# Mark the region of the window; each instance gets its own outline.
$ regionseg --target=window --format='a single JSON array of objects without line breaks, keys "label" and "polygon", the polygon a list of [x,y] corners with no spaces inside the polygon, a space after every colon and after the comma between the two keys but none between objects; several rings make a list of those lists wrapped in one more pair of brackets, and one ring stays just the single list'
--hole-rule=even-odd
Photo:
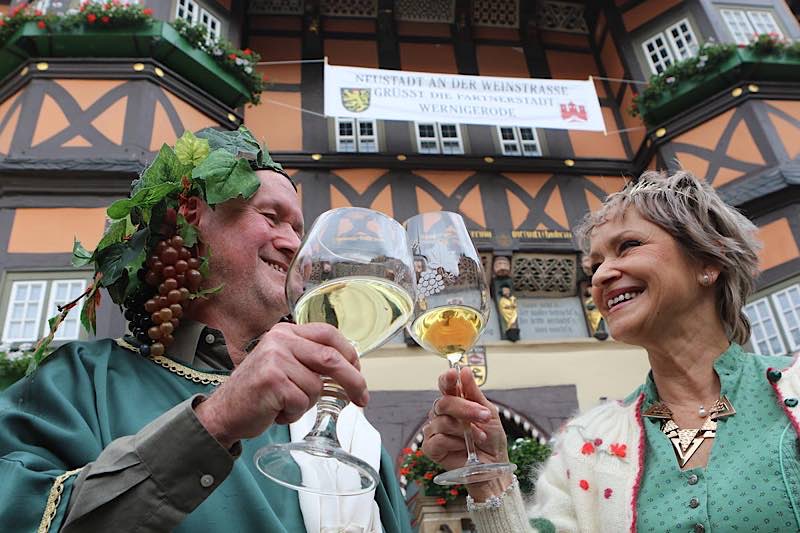
[{"label": "window", "polygon": [[[82,294],[87,286],[87,279],[26,280],[12,281],[8,295],[6,314],[2,331],[2,342],[33,342],[49,332],[48,319],[58,313],[57,306],[70,302]],[[62,341],[79,339],[80,333],[80,313],[81,309],[79,305],[69,313],[53,339]]]},{"label": "window", "polygon": [[771,295],[786,337],[790,346],[790,351],[793,351],[800,347],[800,285],[795,285]]},{"label": "window", "polygon": [[39,334],[46,281],[29,281],[13,283],[2,337],[3,342],[11,342],[32,341],[37,339]]},{"label": "window", "polygon": [[691,25],[688,19],[683,19],[668,27],[665,31],[657,33],[644,41],[642,45],[650,70],[654,74],[660,74],[677,61],[694,56],[698,50],[697,40]]},{"label": "window", "polygon": [[[74,300],[80,296],[86,288],[87,284],[85,280],[57,280],[52,283],[50,291],[50,302],[48,306],[47,318],[54,316],[59,312],[58,307]],[[79,303],[67,316],[61,324],[54,337],[55,340],[73,340],[78,339],[80,332],[80,316],[81,306]],[[44,328],[43,335],[49,331],[49,324],[46,323]]]},{"label": "window", "polygon": [[762,298],[745,306],[744,310],[751,323],[751,342],[755,352],[765,355],[784,355],[786,350],[777,327],[772,311],[769,306],[767,298]]},{"label": "window", "polygon": [[498,126],[497,129],[503,155],[520,156],[541,156],[542,153],[535,128],[524,127]]},{"label": "window", "polygon": [[378,152],[378,146],[375,120],[369,120],[346,118],[336,118],[336,141],[337,151],[342,152]]},{"label": "window", "polygon": [[694,34],[687,19],[684,19],[679,22],[671,26],[667,30],[667,36],[675,54],[676,60],[681,60],[693,56],[698,48]]},{"label": "window", "polygon": [[784,35],[772,14],[770,11],[760,11],[732,9],[721,9],[720,13],[734,40],[738,44],[747,44],[751,42],[757,34],[768,34],[773,33],[782,39]]},{"label": "window", "polygon": [[183,19],[192,24],[204,26],[207,31],[209,41],[217,41],[221,36],[221,21],[193,0],[177,0],[175,16],[177,18]]},{"label": "window", "polygon": [[416,123],[418,142],[418,150],[420,153],[445,154],[463,154],[464,152],[459,126],[456,124],[434,123]]}]

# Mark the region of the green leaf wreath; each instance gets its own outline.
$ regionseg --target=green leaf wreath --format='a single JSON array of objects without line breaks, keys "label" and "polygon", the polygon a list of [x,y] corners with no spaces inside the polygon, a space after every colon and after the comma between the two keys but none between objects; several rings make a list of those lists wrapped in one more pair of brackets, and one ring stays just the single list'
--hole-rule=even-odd
[{"label": "green leaf wreath", "polygon": [[[158,241],[163,239],[169,225],[183,241],[183,246],[194,247],[198,241],[198,231],[178,213],[179,207],[192,196],[198,196],[212,207],[235,197],[251,198],[261,184],[254,170],[266,169],[283,172],[281,165],[273,161],[267,152],[244,126],[235,131],[220,131],[208,128],[197,133],[185,132],[173,147],[164,144],[154,160],[132,184],[130,197],[113,202],[107,209],[108,218],[112,221],[94,250],[90,252],[76,239],[73,248],[72,266],[81,267],[92,264],[95,272],[93,280],[81,296],[59,308],[59,314],[49,319],[50,333],[38,342],[28,366],[28,374],[35,370],[48,353],[48,348],[58,327],[67,315],[82,299],[86,300],[81,313],[81,323],[88,332],[96,332],[96,313],[100,303],[100,288],[106,288],[113,302],[128,309],[143,304],[134,296],[144,284],[143,266]],[[198,285],[189,295],[189,299],[205,297],[218,291],[221,287],[201,289]],[[206,277],[208,267],[208,257],[202,257],[198,270]]]}]

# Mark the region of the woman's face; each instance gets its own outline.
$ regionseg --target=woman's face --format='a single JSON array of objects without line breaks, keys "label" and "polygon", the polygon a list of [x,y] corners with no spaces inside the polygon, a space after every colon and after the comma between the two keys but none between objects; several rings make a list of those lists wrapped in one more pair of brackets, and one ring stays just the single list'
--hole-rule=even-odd
[{"label": "woman's face", "polygon": [[676,240],[660,227],[645,219],[632,207],[620,215],[616,215],[594,229],[591,235],[591,248],[589,256],[593,272],[592,281],[592,297],[615,339],[631,344],[646,346],[681,329],[681,321],[697,319],[697,310],[708,308],[699,305],[703,298],[713,298],[713,291],[702,291],[698,281],[702,275],[701,266],[687,257]]}]

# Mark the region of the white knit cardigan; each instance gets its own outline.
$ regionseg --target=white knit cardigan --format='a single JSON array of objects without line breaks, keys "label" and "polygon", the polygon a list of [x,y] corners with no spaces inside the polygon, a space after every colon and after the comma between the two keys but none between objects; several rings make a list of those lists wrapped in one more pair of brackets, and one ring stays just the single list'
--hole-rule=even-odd
[{"label": "white knit cardigan", "polygon": [[[538,530],[529,524],[529,519],[543,518],[550,522],[558,532],[600,532],[617,533],[627,531],[635,532],[638,489],[643,473],[645,437],[641,414],[644,393],[626,405],[620,402],[610,402],[599,406],[567,422],[558,436],[551,458],[547,461],[536,482],[535,500],[526,508],[516,483],[499,501],[471,505],[471,516],[481,533],[518,533],[528,531],[546,532],[552,529],[543,524]],[[800,358],[796,358],[790,366],[782,371],[782,378],[771,384],[796,432],[800,435],[800,406],[789,407],[782,401],[787,398],[800,398]]]}]

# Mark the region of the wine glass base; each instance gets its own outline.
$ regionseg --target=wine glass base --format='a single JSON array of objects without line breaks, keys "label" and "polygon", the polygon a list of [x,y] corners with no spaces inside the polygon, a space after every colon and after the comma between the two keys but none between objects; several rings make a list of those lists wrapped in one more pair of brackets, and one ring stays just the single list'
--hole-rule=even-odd
[{"label": "wine glass base", "polygon": [[260,472],[273,481],[294,490],[324,495],[339,496],[350,496],[363,494],[375,489],[379,481],[378,473],[366,462],[334,445],[325,439],[310,439],[299,442],[270,445],[260,449],[255,455],[255,463]]},{"label": "wine glass base", "polygon": [[487,481],[501,477],[506,474],[512,474],[517,468],[517,464],[507,463],[478,463],[480,464],[469,465],[437,475],[433,480],[437,485],[458,485],[482,482]]}]

